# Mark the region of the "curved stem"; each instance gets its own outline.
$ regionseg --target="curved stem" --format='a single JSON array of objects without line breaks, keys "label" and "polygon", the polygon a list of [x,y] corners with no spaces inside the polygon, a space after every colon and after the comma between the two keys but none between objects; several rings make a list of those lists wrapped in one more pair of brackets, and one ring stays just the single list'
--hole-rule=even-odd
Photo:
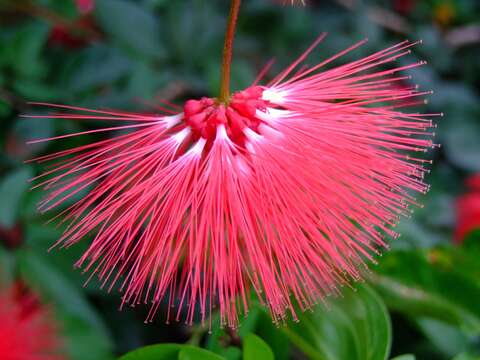
[{"label": "curved stem", "polygon": [[231,6],[227,26],[225,37],[223,52],[223,59],[221,71],[221,81],[220,90],[219,101],[224,103],[228,103],[230,96],[230,78],[232,57],[233,47],[233,42],[241,1],[242,0],[231,0]]}]

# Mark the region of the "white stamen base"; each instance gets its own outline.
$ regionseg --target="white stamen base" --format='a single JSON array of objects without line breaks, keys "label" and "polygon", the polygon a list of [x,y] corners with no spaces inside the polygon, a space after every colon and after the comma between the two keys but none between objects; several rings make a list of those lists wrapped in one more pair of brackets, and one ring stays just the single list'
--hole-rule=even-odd
[{"label": "white stamen base", "polygon": [[286,91],[279,91],[275,89],[268,89],[263,92],[262,97],[263,100],[269,101],[276,104],[281,104],[285,103],[285,97],[288,95]]},{"label": "white stamen base", "polygon": [[172,135],[172,139],[177,143],[180,144],[186,139],[189,134],[190,136],[191,131],[189,127],[186,127],[174,135]]}]

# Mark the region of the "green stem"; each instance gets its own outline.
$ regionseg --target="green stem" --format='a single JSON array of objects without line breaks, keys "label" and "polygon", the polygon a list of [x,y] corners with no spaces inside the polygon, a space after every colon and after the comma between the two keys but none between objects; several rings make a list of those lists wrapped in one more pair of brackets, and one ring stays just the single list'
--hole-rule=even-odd
[{"label": "green stem", "polygon": [[221,81],[220,90],[219,101],[223,103],[228,103],[230,96],[230,81],[231,67],[233,47],[233,43],[235,32],[241,0],[232,0],[231,5],[225,37],[223,52],[223,59],[221,73]]}]

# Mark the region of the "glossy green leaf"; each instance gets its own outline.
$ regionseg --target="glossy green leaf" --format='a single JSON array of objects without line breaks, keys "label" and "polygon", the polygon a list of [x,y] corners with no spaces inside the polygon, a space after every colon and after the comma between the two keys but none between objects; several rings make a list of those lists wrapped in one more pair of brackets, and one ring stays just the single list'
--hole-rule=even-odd
[{"label": "glossy green leaf", "polygon": [[218,355],[212,352],[197,347],[185,345],[182,348],[179,353],[178,359],[181,360],[224,360],[225,358]]},{"label": "glossy green leaf", "polygon": [[389,316],[382,301],[373,290],[366,285],[358,286],[358,291],[345,290],[343,298],[333,299],[328,299],[329,309],[318,307],[311,312],[302,313],[298,315],[299,319],[298,323],[290,323],[282,329],[287,335],[291,342],[295,345],[311,359],[326,360],[386,360],[389,354],[391,341],[391,329]]},{"label": "glossy green leaf", "polygon": [[273,352],[267,344],[261,338],[254,334],[249,334],[244,338],[243,347],[243,360],[254,360],[258,359],[267,360],[273,360],[274,358]]},{"label": "glossy green leaf", "polygon": [[241,349],[237,347],[229,346],[228,348],[224,349],[220,355],[224,357],[227,360],[241,360],[242,358],[242,351]]},{"label": "glossy green leaf", "polygon": [[183,360],[224,360],[225,358],[206,350],[194,346],[178,344],[157,344],[140,348],[130,352],[120,357],[118,360],[176,360],[174,359]]},{"label": "glossy green leaf", "polygon": [[243,338],[251,333],[257,334],[272,350],[276,360],[280,360],[289,359],[290,345],[286,336],[282,331],[279,331],[279,326],[274,324],[269,313],[261,305],[257,305],[251,309],[247,317],[243,322],[241,327],[239,329],[239,335]]},{"label": "glossy green leaf", "polygon": [[391,359],[392,360],[415,360],[415,356],[410,354],[403,354],[405,355],[401,355]]},{"label": "glossy green leaf", "polygon": [[120,357],[118,360],[170,360],[178,358],[178,354],[183,345],[180,344],[157,344],[143,347],[130,352]]}]

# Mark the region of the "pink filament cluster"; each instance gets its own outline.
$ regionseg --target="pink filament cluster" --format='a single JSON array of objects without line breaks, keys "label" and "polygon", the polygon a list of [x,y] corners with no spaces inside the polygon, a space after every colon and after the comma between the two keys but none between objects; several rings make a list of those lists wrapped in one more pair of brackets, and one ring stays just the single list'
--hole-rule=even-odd
[{"label": "pink filament cluster", "polygon": [[85,238],[90,239],[90,245],[76,265],[96,276],[111,290],[117,283],[123,294],[123,303],[151,303],[150,321],[164,301],[167,319],[185,317],[188,324],[198,316],[204,322],[215,306],[219,307],[222,325],[237,326],[239,314],[248,312],[250,288],[269,309],[274,321],[280,321],[288,312],[295,319],[295,304],[304,310],[330,294],[338,294],[340,286],[361,278],[361,270],[386,244],[384,238],[397,236],[393,229],[400,216],[410,214],[409,205],[416,204],[414,194],[427,192],[428,187],[423,180],[427,161],[416,155],[435,146],[431,139],[432,115],[401,110],[424,102],[421,97],[429,93],[405,84],[410,78],[400,72],[424,63],[386,68],[382,67],[409,53],[414,44],[406,41],[353,62],[320,71],[336,59],[362,45],[363,41],[312,67],[299,66],[322,38],[323,34],[300,58],[266,85],[255,85],[234,95],[228,104],[221,104],[215,99],[189,100],[182,110],[169,105],[167,115],[151,115],[57,106],[79,112],[47,116],[68,119],[113,121],[119,125],[39,141],[51,140],[104,131],[124,131],[115,137],[37,158],[38,162],[53,162],[51,168],[35,180],[49,193],[39,206],[42,212],[66,205],[57,217],[69,225],[58,243],[68,247]]},{"label": "pink filament cluster", "polygon": [[18,360],[22,359],[37,360],[60,360],[65,358],[61,354],[62,345],[57,332],[57,327],[48,310],[39,304],[35,296],[31,294],[17,294],[16,287],[6,291],[3,289],[0,295],[0,357],[4,360]]}]

